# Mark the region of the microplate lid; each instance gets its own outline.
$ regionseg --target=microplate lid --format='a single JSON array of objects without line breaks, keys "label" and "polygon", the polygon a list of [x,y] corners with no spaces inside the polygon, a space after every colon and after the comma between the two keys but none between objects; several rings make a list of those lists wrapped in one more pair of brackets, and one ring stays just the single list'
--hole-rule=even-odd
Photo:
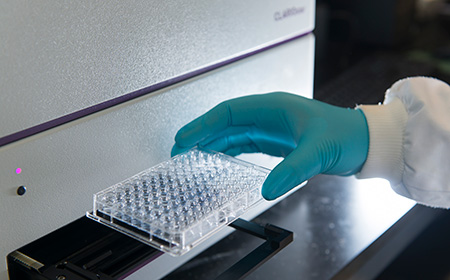
[{"label": "microplate lid", "polygon": [[173,255],[182,255],[198,244],[208,236],[235,220],[249,208],[262,200],[261,187],[270,170],[252,164],[220,153],[194,148],[133,176],[94,195],[94,206],[92,214],[87,212],[87,216],[152,246]]}]

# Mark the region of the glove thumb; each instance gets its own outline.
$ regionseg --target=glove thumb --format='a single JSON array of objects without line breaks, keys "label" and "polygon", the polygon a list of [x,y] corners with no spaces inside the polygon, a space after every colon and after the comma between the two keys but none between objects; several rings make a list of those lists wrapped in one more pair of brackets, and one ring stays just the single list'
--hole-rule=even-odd
[{"label": "glove thumb", "polygon": [[299,146],[294,150],[280,163],[273,169],[266,179],[262,187],[262,196],[267,200],[273,200],[288,192],[288,191],[314,176],[320,173],[321,165],[318,156],[313,145],[302,145],[302,147]]}]

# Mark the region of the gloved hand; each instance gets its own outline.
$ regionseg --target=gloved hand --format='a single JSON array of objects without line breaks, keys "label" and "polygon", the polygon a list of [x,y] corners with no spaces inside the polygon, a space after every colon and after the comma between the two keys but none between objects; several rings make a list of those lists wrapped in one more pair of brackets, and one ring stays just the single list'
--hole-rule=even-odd
[{"label": "gloved hand", "polygon": [[196,145],[235,156],[242,153],[249,153],[260,152],[275,156],[281,156],[286,158],[274,168],[265,181],[262,188],[262,194],[265,199],[272,200],[284,194],[304,181],[320,173],[340,175],[352,175],[360,170],[366,159],[368,151],[369,137],[368,127],[362,110],[336,107],[316,100],[312,100],[288,93],[277,92],[268,94],[248,96],[225,101],[179,130],[175,138],[176,143],[171,151],[173,156]]}]

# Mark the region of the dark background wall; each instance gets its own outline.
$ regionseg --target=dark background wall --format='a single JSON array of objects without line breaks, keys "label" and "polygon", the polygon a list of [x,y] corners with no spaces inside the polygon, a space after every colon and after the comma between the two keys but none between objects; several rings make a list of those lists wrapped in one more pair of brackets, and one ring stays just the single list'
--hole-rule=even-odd
[{"label": "dark background wall", "polygon": [[377,1],[359,0],[317,0],[316,40],[315,98],[343,106],[352,106],[363,103],[377,103],[383,100],[385,90],[397,80],[404,77],[420,75],[425,76],[433,76],[450,83],[450,1],[433,1],[427,5],[420,5],[421,1],[407,0],[381,0]]},{"label": "dark background wall", "polygon": [[[376,1],[362,0],[317,0],[317,8],[315,89],[315,98],[335,105],[353,107],[357,104],[375,104],[383,101],[385,91],[397,80],[410,76],[432,76],[450,83],[450,1],[433,1],[428,5],[421,5],[419,1],[405,0],[382,0]],[[450,251],[450,210],[446,210],[442,216],[426,230],[403,252],[396,259],[377,279],[382,280],[431,279],[450,279],[450,262],[448,258]]]}]

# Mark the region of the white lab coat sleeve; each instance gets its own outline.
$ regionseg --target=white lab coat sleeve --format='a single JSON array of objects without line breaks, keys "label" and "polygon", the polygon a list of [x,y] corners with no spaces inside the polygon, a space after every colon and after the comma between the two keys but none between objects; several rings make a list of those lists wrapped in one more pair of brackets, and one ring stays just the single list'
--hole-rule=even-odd
[{"label": "white lab coat sleeve", "polygon": [[368,156],[361,170],[357,175],[358,178],[366,178],[381,177],[389,180],[394,191],[425,205],[436,207],[450,208],[450,85],[434,78],[414,77],[398,81],[387,91],[383,105],[362,105],[358,107],[365,114],[369,129],[370,139]]}]

